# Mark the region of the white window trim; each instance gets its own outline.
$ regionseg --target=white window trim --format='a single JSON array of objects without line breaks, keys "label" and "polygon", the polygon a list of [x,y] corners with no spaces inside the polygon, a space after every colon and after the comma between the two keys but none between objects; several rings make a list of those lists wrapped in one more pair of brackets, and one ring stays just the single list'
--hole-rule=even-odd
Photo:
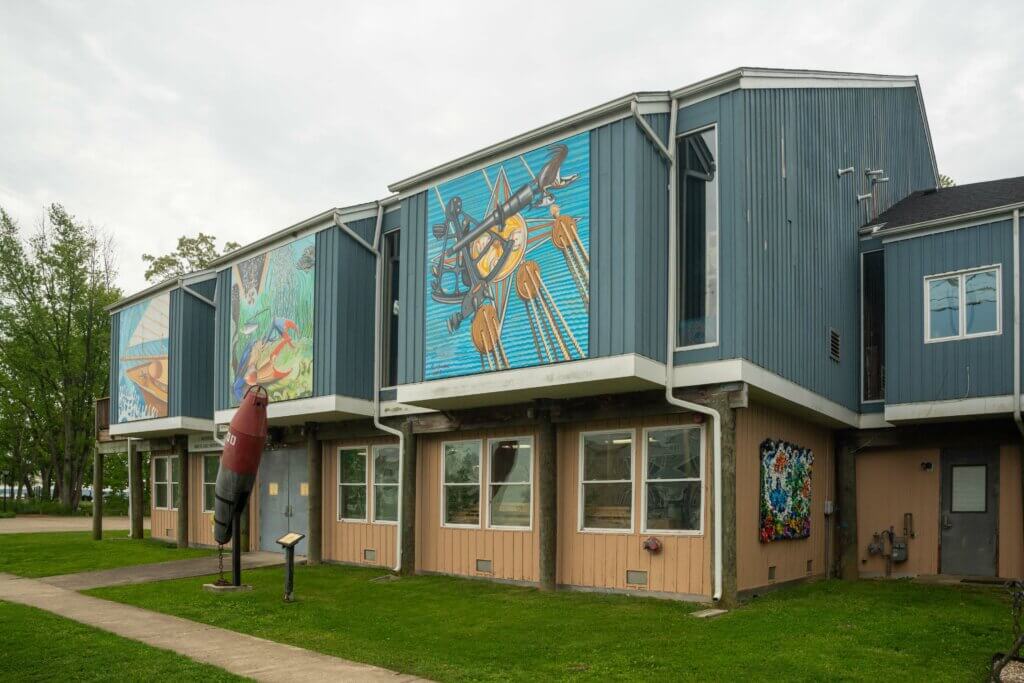
[{"label": "white window trim", "polygon": [[[483,521],[488,513],[486,502],[486,497],[481,489],[485,480],[483,469],[484,464],[483,451],[484,440],[480,439],[467,439],[463,440],[442,441],[440,452],[440,497],[440,523],[442,528],[465,529],[481,529]],[[447,445],[462,444],[463,443],[476,443],[478,448],[478,467],[479,471],[477,484],[479,499],[478,520],[477,524],[455,524],[446,522],[446,507],[447,503],[446,486],[457,486],[470,487],[475,484],[469,483],[465,484],[457,483],[447,484],[446,479],[446,470],[445,453]]]},{"label": "white window trim", "polygon": [[[924,276],[923,281],[924,329],[924,344],[930,344],[1002,335],[1002,286],[1001,263],[984,266]],[[996,330],[978,333],[966,333],[966,310],[965,283],[967,276],[992,270],[996,271]],[[929,283],[934,280],[950,279],[957,278],[958,282],[958,335],[934,338],[930,337],[930,300]]]},{"label": "white window trim", "polygon": [[[884,252],[884,249],[871,249],[860,254],[860,269],[859,273],[860,289],[859,294],[860,326],[860,402],[865,405],[870,404],[881,404],[885,403],[885,398],[868,400],[864,399],[865,391],[864,375],[865,371],[864,344],[864,265],[865,255],[869,253]],[[883,272],[884,270],[884,260],[883,262]]]},{"label": "white window trim", "polygon": [[[375,444],[370,450],[370,457],[371,461],[368,473],[372,489],[368,491],[368,511],[372,511],[370,518],[373,524],[388,526],[397,526],[397,520],[378,520],[376,517],[375,492],[378,485],[375,479],[375,475],[376,455],[378,450],[385,448],[398,448],[398,444],[388,443],[390,444]],[[398,489],[398,483],[393,484],[382,484],[381,487],[388,487]],[[396,505],[401,506],[402,502],[399,498]],[[401,467],[401,457],[399,460],[399,467]]]},{"label": "white window trim", "polygon": [[[179,482],[174,481],[173,467],[171,460],[177,459],[178,456],[170,455],[152,456],[153,466],[153,496],[152,505],[154,509],[169,510],[177,510],[174,499],[174,484]],[[155,487],[159,485],[167,486],[167,506],[160,506],[156,505]],[[162,483],[157,482],[155,475],[156,473],[156,461],[161,460],[167,461],[166,467],[167,481]]]},{"label": "white window trim", "polygon": [[[697,128],[680,133],[675,136],[673,143],[677,145],[680,139],[709,130],[715,130],[715,141],[714,158],[716,165],[716,187],[718,195],[718,208],[716,212],[716,236],[718,241],[716,271],[716,287],[715,298],[716,304],[715,341],[683,346],[678,345],[678,329],[676,330],[674,351],[678,352],[699,350],[718,347],[721,342],[721,252],[721,209],[722,203],[721,184],[718,179],[721,166],[719,162],[719,137],[718,122],[708,125],[704,125]],[[670,210],[677,210],[677,207],[670,207]],[[677,203],[678,201],[678,186],[677,188]],[[680,228],[677,220],[677,230]],[[679,321],[677,316],[677,327]]]},{"label": "white window trim", "polygon": [[[532,436],[488,437],[487,444],[487,481],[486,488],[487,528],[505,531],[532,531],[534,515],[534,501],[535,451],[534,440]],[[491,443],[498,441],[513,441],[530,443],[529,479],[526,483],[529,487],[530,494],[529,505],[529,524],[525,526],[497,525],[491,522],[491,513],[492,509],[491,502],[492,486],[499,485],[525,485],[521,482],[493,482],[491,475],[493,467]]]},{"label": "white window trim", "polygon": [[[623,429],[606,429],[581,432],[579,436],[578,451],[577,493],[578,503],[578,513],[577,530],[581,533],[628,535],[635,533],[636,502],[635,471],[637,430],[633,427]],[[605,434],[619,434],[628,433],[631,439],[630,448],[630,478],[628,482],[631,488],[630,503],[630,526],[626,529],[615,529],[589,528],[584,525],[584,465],[584,442],[586,436]],[[626,483],[628,480],[602,480],[589,483]]]},{"label": "white window trim", "polygon": [[[707,498],[705,471],[706,463],[706,433],[702,425],[697,424],[692,425],[670,425],[645,428],[642,432],[643,445],[641,483],[641,522],[642,533],[647,534],[682,536],[704,536],[705,510]],[[699,482],[701,495],[700,508],[700,519],[698,529],[692,530],[648,529],[647,520],[647,485],[649,481],[660,482]],[[648,480],[648,436],[651,432],[684,430],[696,429],[700,431],[699,478],[660,479]]]},{"label": "white window trim", "polygon": [[[205,491],[207,485],[211,484],[216,485],[216,480],[210,482],[206,481],[206,469],[205,465],[206,459],[211,457],[219,459],[220,455],[202,454],[201,462],[202,466],[202,501],[203,513],[214,513],[215,509],[207,509],[206,504]],[[216,497],[213,502],[216,503]]]},{"label": "white window trim", "polygon": [[[341,446],[337,448],[336,505],[336,521],[344,523],[367,523],[369,516],[371,503],[370,496],[370,468],[369,455],[370,449],[365,445],[354,445],[350,446]],[[364,510],[364,516],[360,518],[342,516],[341,499],[342,501],[341,490],[343,486],[359,486],[358,482],[351,482],[343,483],[341,479],[342,468],[341,463],[341,451],[362,451],[366,463],[364,469],[364,481],[363,485],[366,492],[366,502]]]}]

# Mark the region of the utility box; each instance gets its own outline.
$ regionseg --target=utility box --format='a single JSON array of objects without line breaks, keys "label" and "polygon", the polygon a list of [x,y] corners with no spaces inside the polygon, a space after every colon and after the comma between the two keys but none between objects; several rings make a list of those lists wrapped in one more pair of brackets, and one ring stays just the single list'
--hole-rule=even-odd
[{"label": "utility box", "polygon": [[906,537],[894,537],[892,544],[892,562],[897,563],[905,562],[908,558],[908,545]]}]

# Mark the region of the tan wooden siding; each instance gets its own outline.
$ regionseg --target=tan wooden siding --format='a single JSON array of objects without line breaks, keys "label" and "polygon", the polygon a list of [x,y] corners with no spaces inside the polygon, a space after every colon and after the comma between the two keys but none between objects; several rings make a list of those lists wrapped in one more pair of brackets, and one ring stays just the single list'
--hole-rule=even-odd
[{"label": "tan wooden siding", "polygon": [[[831,523],[824,515],[825,500],[834,500],[834,448],[832,430],[761,404],[751,403],[749,408],[737,410],[736,427],[736,445],[737,585],[739,590],[748,590],[772,584],[826,574],[828,556],[827,548],[833,537]],[[782,440],[813,450],[811,509],[812,514],[810,535],[807,539],[784,540],[767,543],[760,543],[760,446],[767,439]],[[775,566],[775,580],[769,580],[769,569]],[[808,561],[812,567],[808,573]]]},{"label": "tan wooden siding", "polygon": [[[893,567],[893,575],[938,574],[939,562],[939,529],[941,462],[939,449],[895,450],[863,451],[856,456],[857,523],[857,551],[860,575],[865,576],[885,576],[885,559],[879,556],[870,556],[866,550],[874,534],[893,526],[898,535],[902,533],[905,513],[912,513],[915,536],[908,541],[908,560]],[[922,470],[921,462],[931,462],[933,466],[930,471]]]},{"label": "tan wooden siding", "polygon": [[[643,419],[598,421],[560,426],[558,432],[558,584],[603,589],[647,591],[707,597],[711,596],[711,546],[712,520],[711,492],[712,458],[709,439],[705,437],[704,530],[701,535],[675,535],[662,532],[644,533],[641,528],[643,428],[694,423],[693,415],[670,415]],[[580,434],[584,432],[614,430],[634,430],[633,531],[628,533],[582,532],[579,523],[579,466]],[[626,583],[626,571],[647,571],[647,585],[641,586]],[[656,536],[664,546],[658,554],[651,554],[640,546],[648,536]]]},{"label": "tan wooden siding", "polygon": [[[416,571],[432,572],[530,582],[539,580],[539,551],[537,481],[537,437],[530,429],[506,429],[502,430],[423,435],[418,438],[417,477]],[[487,529],[487,480],[489,463],[487,439],[532,436],[534,457],[531,473],[533,482],[531,502],[533,510],[533,525],[530,531]],[[441,523],[441,495],[443,466],[442,445],[444,441],[482,439],[480,529],[472,529],[443,527]],[[492,573],[476,572],[477,559],[491,561]]]},{"label": "tan wooden siding", "polygon": [[1022,488],[1021,455],[1020,446],[1003,446],[1001,449],[999,506],[1000,510],[999,531],[999,577],[1024,579],[1024,530],[1021,525],[1024,520],[1024,507],[1022,507]]},{"label": "tan wooden siding", "polygon": [[[396,560],[396,547],[397,525],[384,523],[340,521],[337,508],[338,474],[338,449],[344,447],[366,447],[368,456],[372,458],[372,446],[384,444],[397,444],[395,437],[375,437],[366,439],[325,442],[323,446],[323,532],[324,536],[322,554],[323,560],[387,567],[393,567]],[[377,558],[373,561],[364,560],[364,553],[366,549],[374,550]],[[368,502],[373,493],[371,484],[368,493]]]}]

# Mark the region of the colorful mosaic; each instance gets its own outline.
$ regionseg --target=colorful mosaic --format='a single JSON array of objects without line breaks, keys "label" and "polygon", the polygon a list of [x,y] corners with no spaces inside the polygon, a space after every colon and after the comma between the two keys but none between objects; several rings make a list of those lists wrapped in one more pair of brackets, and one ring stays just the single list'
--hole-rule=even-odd
[{"label": "colorful mosaic", "polygon": [[811,483],[813,454],[811,450],[787,442],[768,439],[762,443],[760,449],[761,476],[760,499],[760,542],[767,543],[778,540],[807,538],[810,534],[811,516]]}]

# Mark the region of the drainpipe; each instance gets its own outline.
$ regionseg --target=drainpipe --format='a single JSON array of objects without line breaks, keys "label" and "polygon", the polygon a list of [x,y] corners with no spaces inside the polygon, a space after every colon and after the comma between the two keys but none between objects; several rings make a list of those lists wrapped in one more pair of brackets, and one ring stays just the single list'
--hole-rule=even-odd
[{"label": "drainpipe", "polygon": [[1020,396],[1021,392],[1021,316],[1020,291],[1021,285],[1020,262],[1020,207],[1013,210],[1013,268],[1014,310],[1013,314],[1014,334],[1013,341],[1014,357],[1013,361],[1014,377],[1013,390],[1014,394],[1013,405],[1013,414],[1014,420],[1020,433],[1024,438],[1024,420],[1022,416]]},{"label": "drainpipe", "polygon": [[674,355],[676,344],[676,284],[678,270],[677,235],[678,214],[676,209],[677,185],[675,136],[676,132],[678,103],[674,97],[671,101],[668,150],[669,172],[669,195],[668,276],[667,335],[665,389],[665,399],[669,404],[710,417],[711,422],[714,466],[713,478],[714,570],[713,600],[718,601],[722,596],[722,576],[723,572],[722,549],[723,541],[722,512],[721,416],[718,410],[674,397]]},{"label": "drainpipe", "polygon": [[394,571],[399,572],[402,568],[404,484],[404,436],[402,431],[382,423],[380,411],[380,384],[382,340],[382,292],[383,260],[380,246],[384,208],[384,201],[378,201],[374,242],[372,251],[375,255],[376,262],[375,277],[375,316],[373,390],[373,420],[376,428],[397,437],[399,451],[397,523],[396,534],[396,547]]}]

